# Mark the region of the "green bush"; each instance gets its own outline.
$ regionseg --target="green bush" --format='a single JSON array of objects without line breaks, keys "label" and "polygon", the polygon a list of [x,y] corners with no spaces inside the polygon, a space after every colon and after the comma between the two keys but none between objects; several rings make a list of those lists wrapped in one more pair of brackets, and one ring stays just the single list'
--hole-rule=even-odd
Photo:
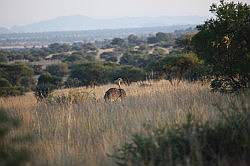
[{"label": "green bush", "polygon": [[123,54],[123,55],[120,59],[120,64],[125,65],[131,65],[137,67],[144,67],[146,66],[148,62],[147,59],[146,54],[140,53],[142,52],[134,51],[128,51]]},{"label": "green bush", "polygon": [[47,66],[46,71],[52,75],[60,77],[62,77],[68,74],[69,70],[68,69],[68,65],[64,63],[59,63],[61,64],[54,64]]},{"label": "green bush", "polygon": [[33,71],[30,67],[26,65],[21,63],[17,63],[11,64],[0,63],[0,96],[12,96],[21,95],[25,92],[31,90],[34,85],[33,72]]},{"label": "green bush", "polygon": [[11,87],[11,86],[10,82],[6,79],[4,78],[0,78],[0,87]]},{"label": "green bush", "polygon": [[26,92],[34,89],[35,85],[35,79],[31,77],[21,77],[20,80],[20,86],[22,86]]},{"label": "green bush", "polygon": [[104,61],[117,62],[118,61],[118,57],[119,55],[117,53],[113,52],[103,52],[100,56],[100,58],[106,60]]},{"label": "green bush", "polygon": [[61,87],[62,83],[62,78],[60,77],[52,76],[48,73],[46,73],[39,76],[37,85],[34,93],[38,100],[42,100],[48,97],[48,95],[54,91],[56,89],[60,87]]},{"label": "green bush", "polygon": [[143,69],[131,66],[121,66],[121,67],[114,70],[113,70],[112,74],[113,80],[115,80],[119,78],[126,79],[124,80],[134,81],[145,80],[146,76],[146,74],[144,70]]},{"label": "green bush", "polygon": [[146,69],[148,71],[152,71],[160,73],[165,73],[167,77],[170,81],[174,79],[182,80],[182,79],[191,81],[195,81],[201,79],[203,77],[208,75],[208,67],[204,64],[202,60],[198,58],[196,54],[190,52],[188,53],[182,53],[180,54],[174,53],[168,56],[162,57],[157,58],[151,61],[147,64]]},{"label": "green bush", "polygon": [[38,100],[40,101],[48,97],[50,93],[51,94],[54,90],[55,89],[56,89],[54,85],[50,84],[38,84],[36,87],[35,91],[34,93],[37,99]]},{"label": "green bush", "polygon": [[0,96],[6,97],[10,96],[14,96],[23,95],[25,91],[25,88],[21,86],[13,86],[9,87],[0,87]]},{"label": "green bush", "polygon": [[178,165],[207,166],[211,166],[250,165],[249,155],[250,157],[250,110],[247,101],[239,109],[232,103],[230,107],[222,109],[217,105],[216,118],[203,122],[202,122],[194,117],[191,113],[187,113],[186,121],[181,124],[174,124],[173,126],[155,129],[149,131],[145,133],[139,133],[133,136],[131,142],[124,144],[121,148],[117,149],[111,157],[115,160],[118,165],[167,165],[171,166]]},{"label": "green bush", "polygon": [[62,83],[62,79],[61,77],[53,76],[52,75],[48,73],[43,73],[45,74],[40,75],[38,79],[38,83],[37,83],[38,85],[43,84],[43,85],[46,84],[51,84],[49,85],[56,87],[54,88],[58,88],[60,87]]},{"label": "green bush", "polygon": [[109,68],[110,67],[105,66],[101,63],[91,62],[85,62],[87,63],[82,63],[74,66],[72,69],[71,73],[70,78],[74,79],[78,79],[81,83],[81,85],[86,85],[99,84],[103,84],[108,82],[109,80],[107,76]]},{"label": "green bush", "polygon": [[69,77],[64,84],[66,88],[78,87],[82,84],[81,83],[77,78],[71,78]]},{"label": "green bush", "polygon": [[7,79],[11,84],[13,86],[19,86],[20,84],[20,79],[23,77],[30,77],[30,79],[33,75],[33,71],[30,67],[26,65],[21,63],[17,63],[11,64],[0,63],[0,77]]},{"label": "green bush", "polygon": [[236,93],[236,92],[238,93],[245,89],[246,85],[244,84],[247,84],[243,81],[232,78],[222,77],[218,78],[216,78],[211,81],[210,86],[210,87],[213,92],[230,93]]}]

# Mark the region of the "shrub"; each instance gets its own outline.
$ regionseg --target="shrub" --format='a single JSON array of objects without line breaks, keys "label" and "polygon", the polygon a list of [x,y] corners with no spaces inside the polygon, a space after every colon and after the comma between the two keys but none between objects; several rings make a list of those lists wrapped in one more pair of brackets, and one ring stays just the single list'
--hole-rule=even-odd
[{"label": "shrub", "polygon": [[62,78],[60,77],[52,76],[48,73],[44,73],[46,74],[42,74],[38,79],[38,82],[34,93],[38,100],[41,100],[47,98],[49,94],[53,92],[53,90],[54,90],[60,87],[62,82]]},{"label": "shrub", "polygon": [[48,73],[43,73],[45,74],[40,75],[38,79],[38,83],[37,83],[38,85],[42,84],[44,85],[49,84],[55,88],[59,88],[60,87],[62,82],[62,78],[61,77],[53,76],[52,75]]},{"label": "shrub", "polygon": [[[8,96],[12,96],[23,95],[26,90],[24,86],[12,86],[8,80],[4,78],[0,78],[0,96],[6,97]],[[22,81],[21,82],[22,84]]]},{"label": "shrub", "polygon": [[116,62],[118,61],[118,55],[116,53],[112,52],[103,52],[100,56],[100,58],[104,59],[105,61]]},{"label": "shrub", "polygon": [[224,109],[217,105],[216,119],[205,121],[207,122],[202,122],[195,118],[191,113],[187,113],[186,121],[181,124],[173,124],[173,126],[154,129],[142,134],[143,133],[138,133],[132,136],[132,139],[130,143],[126,143],[120,148],[115,151],[111,157],[115,160],[118,165],[187,165],[207,166],[212,165],[249,165],[250,163],[249,157],[250,153],[250,110],[246,100],[239,109],[232,102],[230,107]]},{"label": "shrub", "polygon": [[83,58],[79,55],[72,55],[68,56],[62,61],[68,63],[72,63],[77,61],[81,61],[82,59]]},{"label": "shrub", "polygon": [[131,65],[137,67],[144,67],[148,64],[147,63],[146,55],[142,53],[135,51],[129,51],[125,53],[124,53],[122,57],[120,59],[120,64],[127,65]]},{"label": "shrub", "polygon": [[116,80],[118,78],[122,78],[126,80],[133,81],[145,80],[146,76],[146,74],[144,70],[143,69],[131,66],[120,66],[122,67],[118,68],[112,72],[113,80]]},{"label": "shrub", "polygon": [[91,101],[96,101],[96,97],[94,93],[90,92],[78,91],[71,91],[67,94],[55,95],[49,95],[46,99],[47,102],[50,103],[67,104],[82,102]]},{"label": "shrub", "polygon": [[219,77],[221,78],[216,78],[211,81],[210,86],[210,87],[213,92],[217,92],[226,93],[224,92],[231,93],[236,93],[236,92],[238,93],[244,89],[245,86],[246,88],[246,82],[232,78],[224,77]]},{"label": "shrub", "polygon": [[32,68],[34,72],[35,76],[36,75],[42,74],[43,70],[42,65],[33,65]]},{"label": "shrub", "polygon": [[30,77],[21,77],[20,80],[20,84],[24,89],[26,92],[34,89],[35,86],[35,82],[34,78]]},{"label": "shrub", "polygon": [[80,64],[74,66],[71,72],[70,78],[74,79],[78,79],[81,83],[81,85],[86,85],[99,84],[103,84],[108,82],[109,80],[108,76],[107,76],[109,68],[108,66],[104,66],[102,63],[98,63],[89,62]]},{"label": "shrub", "polygon": [[50,93],[51,94],[54,90],[55,88],[56,87],[51,84],[38,84],[36,87],[35,91],[34,93],[37,99],[38,100],[40,101],[48,97]]},{"label": "shrub", "polygon": [[70,78],[70,76],[64,84],[66,88],[78,87],[82,84],[81,83],[77,78]]},{"label": "shrub", "polygon": [[14,96],[23,95],[25,91],[25,88],[21,86],[12,86],[8,87],[0,87],[0,96],[6,97],[10,96]]},{"label": "shrub", "polygon": [[68,72],[68,65],[64,63],[59,63],[61,64],[54,64],[47,66],[46,71],[52,75],[55,76],[62,77],[68,74],[69,70]]},{"label": "shrub", "polygon": [[11,87],[11,86],[10,82],[6,79],[4,78],[0,78],[0,87]]},{"label": "shrub", "polygon": [[33,75],[33,70],[26,65],[24,64],[19,63],[11,64],[6,64],[0,63],[0,68],[1,68],[0,72],[0,76],[6,79],[14,86],[19,86],[20,84],[20,79],[23,77],[32,77]]},{"label": "shrub", "polygon": [[178,79],[179,80],[183,79],[191,81],[195,81],[201,79],[206,76],[210,75],[209,67],[205,65],[203,61],[199,58],[198,58],[196,54],[195,54],[191,52],[187,53],[172,53],[171,55],[163,57],[157,56],[150,58],[154,60],[149,61],[149,62],[145,68],[148,72],[155,71],[153,72],[160,73],[165,73],[167,77],[170,81],[174,79]]},{"label": "shrub", "polygon": [[123,46],[125,44],[125,40],[120,38],[114,38],[113,40],[112,38],[111,45],[118,46]]}]

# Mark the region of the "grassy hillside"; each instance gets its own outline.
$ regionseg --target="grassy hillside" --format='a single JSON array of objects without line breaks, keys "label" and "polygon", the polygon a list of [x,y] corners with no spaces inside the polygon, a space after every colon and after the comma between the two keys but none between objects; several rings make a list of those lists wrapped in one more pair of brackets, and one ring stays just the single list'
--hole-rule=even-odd
[{"label": "grassy hillside", "polygon": [[54,93],[54,96],[59,95],[69,96],[81,94],[78,92],[90,92],[93,97],[97,100],[82,98],[80,96],[78,102],[48,103],[37,103],[33,93],[18,97],[0,98],[0,107],[8,108],[11,114],[17,115],[22,117],[24,123],[21,129],[22,133],[29,132],[33,133],[36,141],[28,146],[32,151],[32,165],[49,165],[53,166],[74,165],[114,165],[114,161],[106,154],[112,154],[115,148],[126,142],[130,141],[132,134],[137,133],[144,133],[148,131],[146,126],[157,127],[166,126],[170,127],[175,124],[183,122],[187,114],[191,113],[201,121],[205,121],[217,118],[217,105],[222,108],[229,108],[233,102],[235,108],[241,109],[243,107],[242,102],[244,97],[232,95],[225,95],[210,92],[207,85],[203,85],[199,83],[194,83],[182,82],[177,86],[173,86],[167,81],[154,82],[152,86],[142,87],[135,83],[130,86],[124,87],[128,96],[124,101],[113,103],[104,103],[103,96],[107,89],[116,85],[108,85],[97,87],[94,89],[88,89],[84,88],[60,90]]}]

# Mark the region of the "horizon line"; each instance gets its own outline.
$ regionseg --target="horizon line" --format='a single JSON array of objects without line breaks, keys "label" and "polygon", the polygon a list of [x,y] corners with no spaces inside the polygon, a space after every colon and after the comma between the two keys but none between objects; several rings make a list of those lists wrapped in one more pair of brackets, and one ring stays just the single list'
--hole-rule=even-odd
[{"label": "horizon line", "polygon": [[25,24],[6,25],[5,26],[0,24],[0,28],[1,27],[5,28],[9,30],[14,27],[25,26],[26,26],[38,23],[49,21],[65,17],[65,18],[70,17],[74,17],[78,16],[85,17],[90,19],[101,20],[112,20],[116,19],[131,18],[151,18],[168,17],[186,17],[191,16],[198,17],[209,18],[209,15],[205,16],[206,15],[199,15],[195,14],[191,15],[167,15],[151,16],[126,16],[112,17],[114,18],[108,17],[102,17],[104,18],[98,17],[93,17],[85,15],[78,14],[74,14],[72,15],[65,15],[57,16],[52,18],[44,19]]}]

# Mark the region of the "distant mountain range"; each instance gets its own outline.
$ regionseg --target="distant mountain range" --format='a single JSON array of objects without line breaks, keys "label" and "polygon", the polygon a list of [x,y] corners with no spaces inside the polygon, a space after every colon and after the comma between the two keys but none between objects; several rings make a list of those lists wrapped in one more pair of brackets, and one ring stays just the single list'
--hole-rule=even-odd
[{"label": "distant mountain range", "polygon": [[9,29],[0,27],[0,34],[12,33],[33,32],[39,32],[62,31],[73,31],[88,30],[111,29],[131,28],[148,27],[166,26],[175,25],[194,25],[202,23],[206,18],[199,16],[172,16],[150,17],[128,17],[112,19],[96,19],[80,15],[76,15],[74,16],[64,16],[31,24],[20,26],[15,26]]}]

